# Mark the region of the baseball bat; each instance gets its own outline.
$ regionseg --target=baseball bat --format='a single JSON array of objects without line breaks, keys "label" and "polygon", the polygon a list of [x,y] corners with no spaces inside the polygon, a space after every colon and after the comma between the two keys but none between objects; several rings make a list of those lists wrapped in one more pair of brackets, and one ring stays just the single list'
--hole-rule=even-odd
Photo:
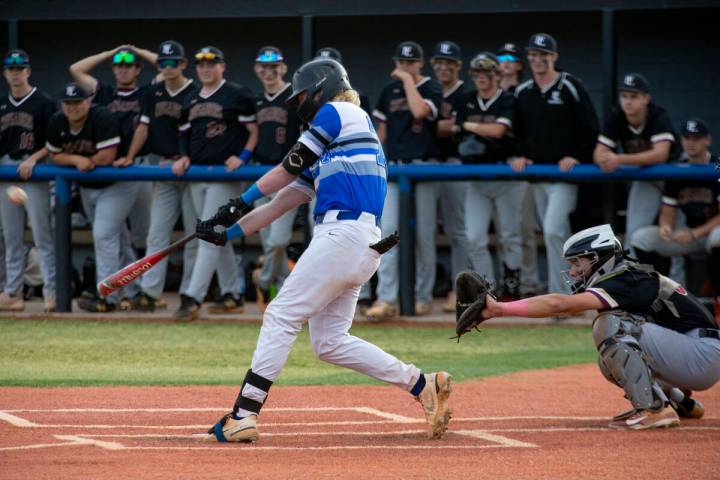
[{"label": "baseball bat", "polygon": [[97,284],[97,290],[101,296],[106,296],[119,289],[124,287],[158,264],[162,260],[174,251],[179,249],[189,242],[196,238],[196,232],[186,236],[165,248],[159,251],[144,257],[124,267],[118,271],[104,279]]}]

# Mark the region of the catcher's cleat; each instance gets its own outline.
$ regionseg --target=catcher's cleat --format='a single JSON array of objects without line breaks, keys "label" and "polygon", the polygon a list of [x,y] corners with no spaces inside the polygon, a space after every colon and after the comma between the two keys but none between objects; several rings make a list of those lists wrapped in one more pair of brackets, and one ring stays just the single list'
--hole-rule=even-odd
[{"label": "catcher's cleat", "polygon": [[440,439],[447,429],[451,417],[451,413],[448,402],[450,394],[452,390],[451,383],[451,375],[446,372],[439,372],[435,373],[425,374],[426,385],[416,399],[422,405],[429,427],[428,434],[428,438],[435,439]]},{"label": "catcher's cleat", "polygon": [[642,410],[638,411],[624,420],[614,421],[609,424],[609,428],[623,430],[639,430],[661,428],[666,428],[678,426],[680,422],[677,414],[671,406],[668,405],[658,411],[646,410]]},{"label": "catcher's cleat", "polygon": [[638,412],[635,408],[631,408],[618,414],[613,417],[612,420],[614,422],[624,421],[636,413]]},{"label": "catcher's cleat", "polygon": [[256,442],[259,437],[259,432],[257,426],[257,416],[253,415],[239,419],[233,418],[233,413],[228,413],[207,431],[208,435],[203,439],[207,442],[219,442],[223,443],[230,442],[235,442],[239,443],[244,442]]},{"label": "catcher's cleat", "polygon": [[704,405],[698,400],[687,397],[681,402],[676,404],[671,401],[671,405],[680,418],[699,419],[703,417],[705,412]]}]

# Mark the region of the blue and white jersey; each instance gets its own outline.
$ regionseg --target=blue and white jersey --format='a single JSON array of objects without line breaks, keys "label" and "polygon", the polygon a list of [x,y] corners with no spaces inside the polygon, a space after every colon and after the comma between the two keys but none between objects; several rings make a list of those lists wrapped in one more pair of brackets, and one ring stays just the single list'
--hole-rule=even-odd
[{"label": "blue and white jersey", "polygon": [[313,180],[317,201],[313,215],[320,215],[330,210],[366,212],[381,218],[387,187],[387,165],[382,147],[369,117],[362,109],[348,102],[328,102],[320,108],[313,120],[310,128],[301,135],[299,141],[319,156],[315,164],[310,167],[309,172]]}]

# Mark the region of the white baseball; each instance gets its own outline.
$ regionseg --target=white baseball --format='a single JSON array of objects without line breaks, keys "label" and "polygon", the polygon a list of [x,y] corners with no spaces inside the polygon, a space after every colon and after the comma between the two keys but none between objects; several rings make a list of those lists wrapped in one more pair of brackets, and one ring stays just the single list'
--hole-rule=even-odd
[{"label": "white baseball", "polygon": [[21,188],[17,186],[13,185],[6,190],[6,193],[10,200],[12,202],[16,204],[21,205],[27,201],[28,197],[27,193]]}]

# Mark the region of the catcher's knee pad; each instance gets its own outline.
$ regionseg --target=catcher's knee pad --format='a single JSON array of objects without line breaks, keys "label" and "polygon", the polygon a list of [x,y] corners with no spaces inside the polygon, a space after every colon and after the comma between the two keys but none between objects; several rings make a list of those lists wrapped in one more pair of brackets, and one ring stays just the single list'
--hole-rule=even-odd
[{"label": "catcher's knee pad", "polygon": [[623,388],[626,396],[635,408],[639,410],[660,408],[661,402],[654,393],[653,386],[654,381],[650,369],[644,359],[638,344],[634,342],[618,341],[612,338],[603,342],[599,360],[601,372],[612,382]]},{"label": "catcher's knee pad", "polygon": [[250,369],[247,373],[242,385],[234,406],[234,412],[241,410],[257,414],[259,413],[267,397],[270,388],[273,382],[255,373]]},{"label": "catcher's knee pad", "polygon": [[603,345],[607,340],[622,336],[625,333],[623,328],[621,316],[611,313],[600,313],[594,320],[592,326],[592,333],[594,342],[597,349],[599,352],[601,350]]}]

